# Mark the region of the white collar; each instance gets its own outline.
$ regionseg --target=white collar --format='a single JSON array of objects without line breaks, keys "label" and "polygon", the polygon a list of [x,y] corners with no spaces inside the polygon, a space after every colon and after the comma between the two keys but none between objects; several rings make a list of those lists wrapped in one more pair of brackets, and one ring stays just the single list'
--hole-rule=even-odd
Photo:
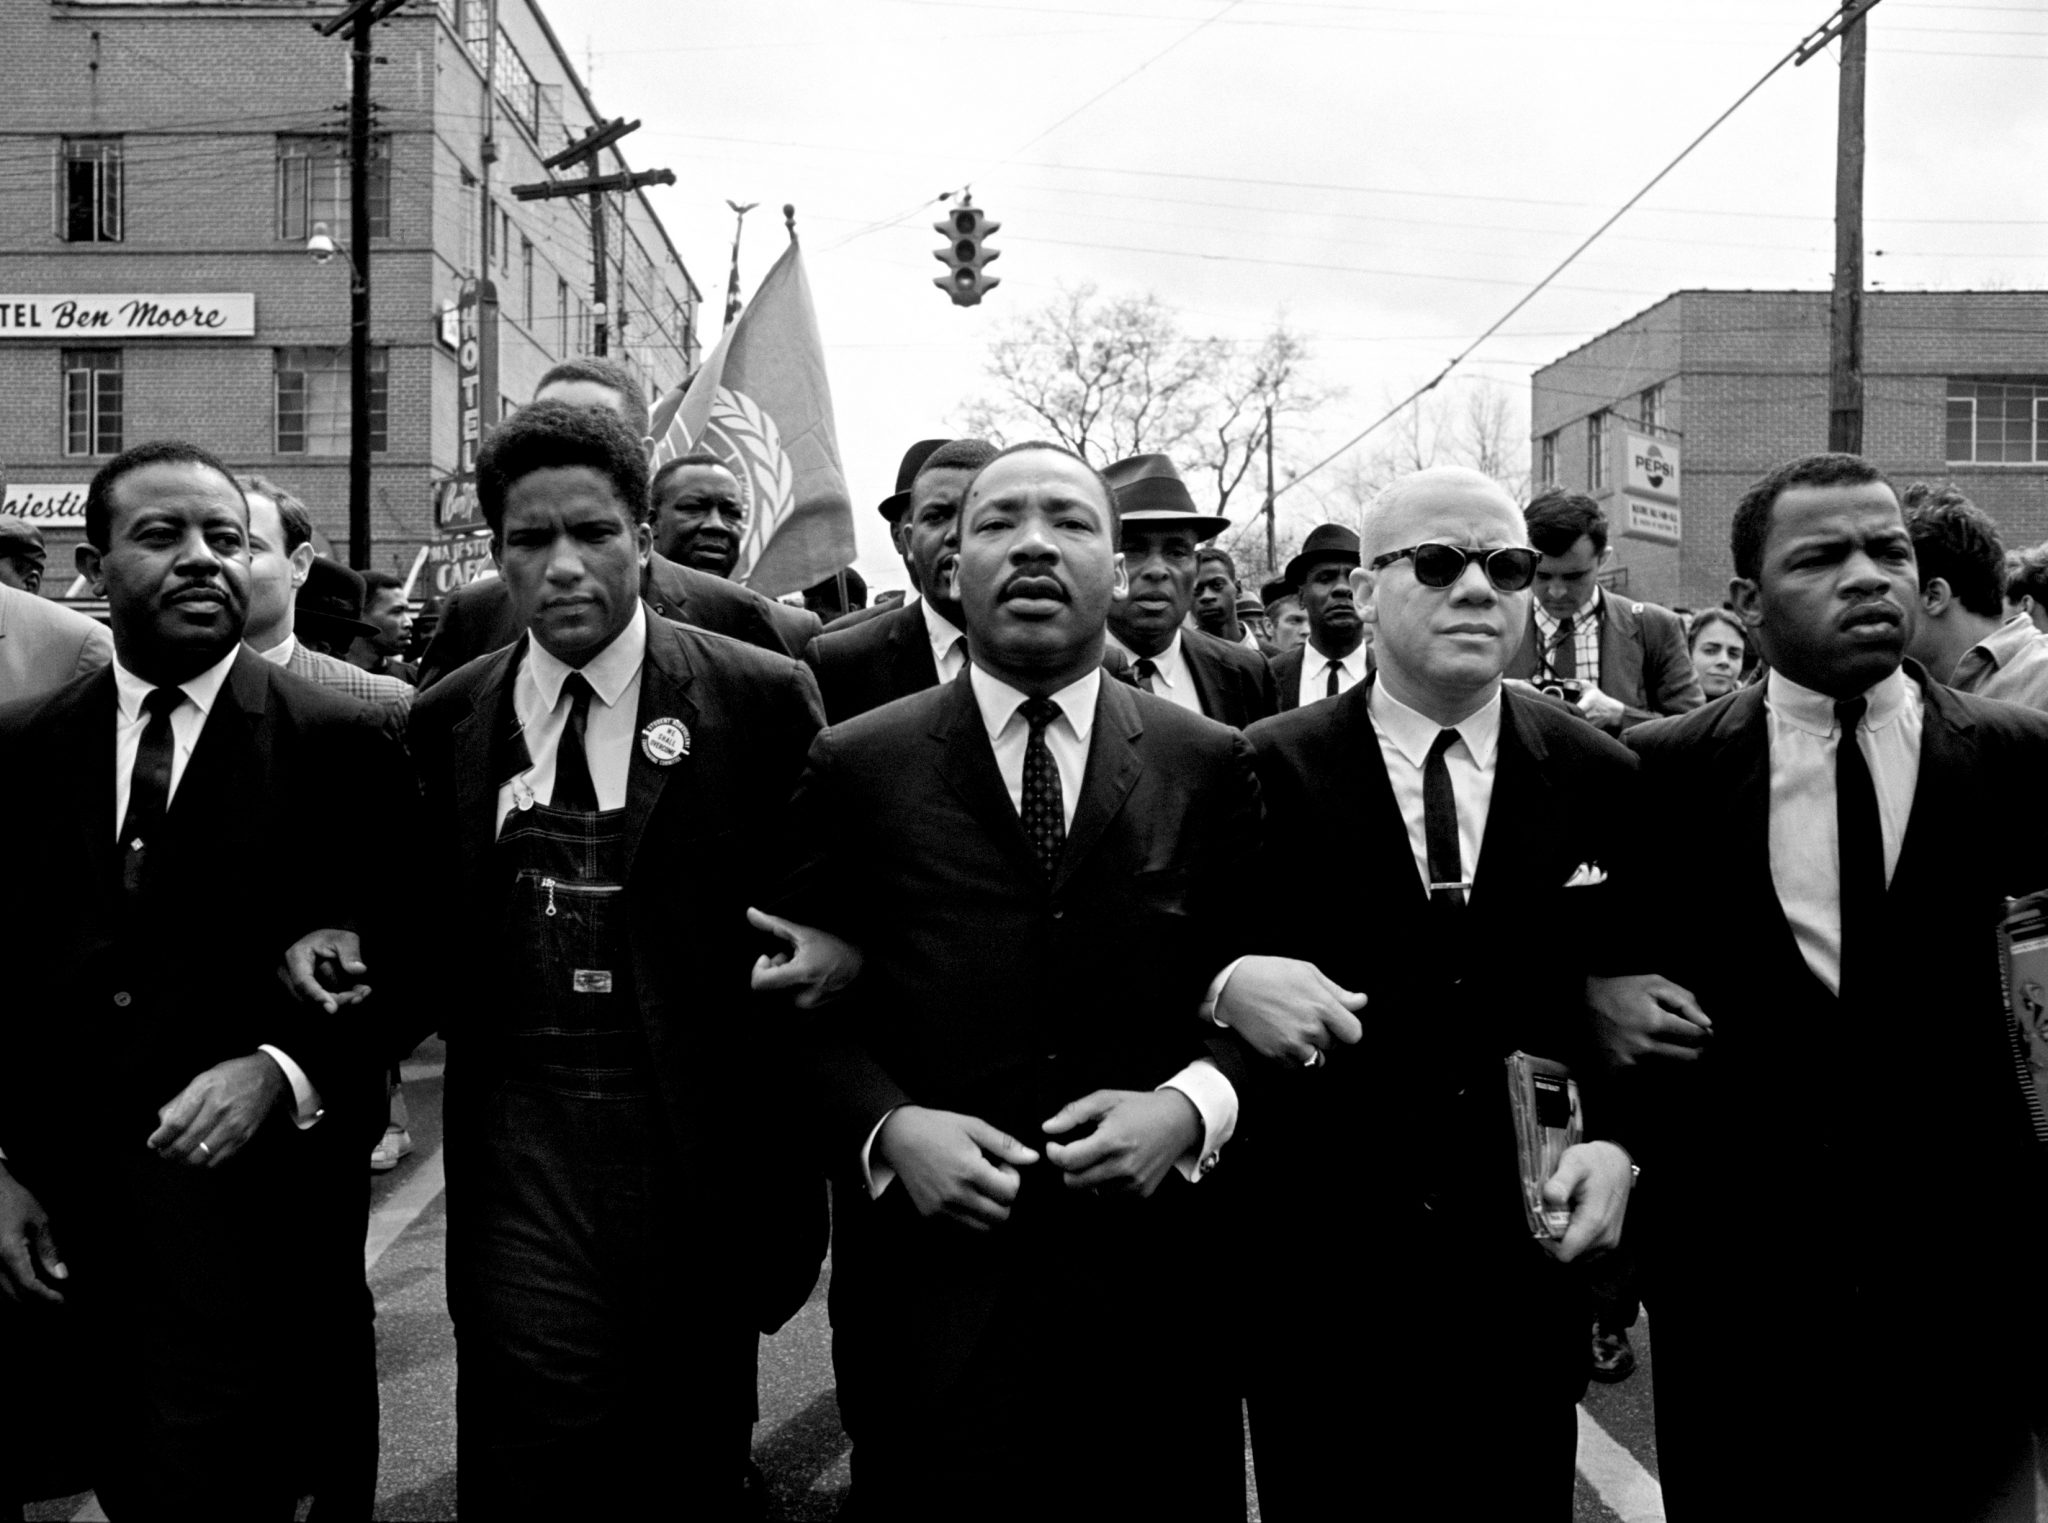
[{"label": "white collar", "polygon": [[1363,680],[1369,644],[1362,639],[1352,652],[1342,658],[1333,658],[1326,655],[1317,648],[1312,640],[1305,640],[1301,648],[1304,652],[1304,669],[1311,677],[1327,669],[1327,663],[1334,661],[1356,681]]},{"label": "white collar", "polygon": [[1408,761],[1419,769],[1423,767],[1440,731],[1448,727],[1456,730],[1467,746],[1481,771],[1492,768],[1497,752],[1502,715],[1502,702],[1498,685],[1486,704],[1454,726],[1444,726],[1395,698],[1388,691],[1384,682],[1376,682],[1370,690],[1369,711],[1373,721]]},{"label": "white collar", "polygon": [[1167,645],[1152,657],[1142,657],[1112,632],[1106,632],[1106,637],[1110,644],[1125,654],[1133,664],[1140,660],[1149,660],[1170,685],[1177,685],[1184,669],[1182,646],[1182,628],[1176,627]]},{"label": "white collar", "polygon": [[[969,668],[973,693],[992,742],[1000,735],[1027,700],[1026,695],[977,665]],[[1101,671],[1098,665],[1073,683],[1051,695],[1052,702],[1056,704],[1079,739],[1084,743],[1088,740],[1096,710],[1101,680]]]},{"label": "white collar", "polygon": [[614,707],[640,670],[645,654],[647,627],[644,605],[636,599],[631,621],[622,632],[580,668],[571,668],[529,636],[528,667],[536,689],[549,711],[557,705],[563,685],[571,672],[580,670],[606,708]]},{"label": "white collar", "polygon": [[274,646],[254,652],[262,659],[278,667],[287,667],[298,643],[294,632],[287,631],[283,639]]},{"label": "white collar", "polygon": [[936,611],[929,598],[920,598],[918,604],[923,611],[924,626],[936,663],[942,663],[944,658],[952,649],[955,641],[964,638],[964,632]]},{"label": "white collar", "polygon": [[[1767,678],[1766,697],[1770,710],[1789,724],[1815,737],[1826,739],[1836,735],[1835,705],[1839,700],[1796,683],[1774,668]],[[1896,721],[1911,693],[1911,682],[1900,667],[1862,694],[1869,706],[1862,725],[1873,733]]]},{"label": "white collar", "polygon": [[[208,715],[242,647],[237,641],[222,659],[211,667],[178,685],[204,718]],[[143,698],[158,686],[136,675],[123,665],[117,653],[113,663],[117,687],[117,701],[122,722],[132,722],[141,711]]]}]

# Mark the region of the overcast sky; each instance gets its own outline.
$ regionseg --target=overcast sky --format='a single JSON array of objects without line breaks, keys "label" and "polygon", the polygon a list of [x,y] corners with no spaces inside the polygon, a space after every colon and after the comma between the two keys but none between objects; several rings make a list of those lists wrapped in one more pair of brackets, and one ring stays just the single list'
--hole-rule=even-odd
[{"label": "overcast sky", "polygon": [[[679,6],[668,0],[582,0],[550,9],[563,43],[590,72],[600,109],[646,122],[626,146],[634,167],[672,167],[679,185],[649,193],[705,295],[704,343],[716,341],[733,223],[726,199],[762,204],[748,219],[741,278],[749,294],[784,244],[779,207],[794,202],[827,353],[844,462],[861,535],[860,567],[878,588],[905,581],[872,505],[892,489],[897,457],[912,439],[952,432],[998,324],[1074,283],[1159,294],[1194,331],[1252,341],[1282,313],[1311,340],[1316,374],[1348,395],[1280,442],[1283,476],[1333,448],[1466,345],[1830,12],[1826,0],[1102,0],[767,0]],[[1869,280],[1878,289],[2048,286],[2048,0],[1882,0],[1871,17],[1866,201]],[[1837,65],[1835,51],[1781,72],[1492,342],[1463,373],[1509,387],[1524,433],[1530,370],[1680,287],[1825,288],[1830,279]],[[957,309],[933,285],[937,194],[965,186],[998,222],[1000,287],[977,308]],[[1307,485],[1281,501],[1301,521],[1316,516]]]}]

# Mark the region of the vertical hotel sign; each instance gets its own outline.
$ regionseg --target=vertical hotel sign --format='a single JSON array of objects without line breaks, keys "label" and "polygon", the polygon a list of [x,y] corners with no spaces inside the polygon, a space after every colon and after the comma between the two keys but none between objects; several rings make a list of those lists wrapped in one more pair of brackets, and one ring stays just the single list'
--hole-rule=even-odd
[{"label": "vertical hotel sign", "polygon": [[1680,489],[1681,475],[1680,449],[1675,440],[1622,429],[1618,431],[1617,449],[1620,456],[1613,478],[1619,483],[1622,510],[1620,532],[1624,537],[1668,545],[1679,545],[1681,537]]},{"label": "vertical hotel sign", "polygon": [[475,531],[484,525],[475,494],[476,464],[483,433],[493,419],[489,415],[497,395],[497,297],[489,278],[466,281],[457,304],[458,420],[457,463],[454,473],[441,483],[437,496],[437,523],[442,529]]}]

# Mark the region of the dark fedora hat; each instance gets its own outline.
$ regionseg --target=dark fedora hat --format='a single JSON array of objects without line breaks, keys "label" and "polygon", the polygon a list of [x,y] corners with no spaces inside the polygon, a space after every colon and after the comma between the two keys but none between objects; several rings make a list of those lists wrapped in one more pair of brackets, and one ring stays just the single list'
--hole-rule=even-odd
[{"label": "dark fedora hat", "polygon": [[893,525],[908,507],[911,486],[924,462],[941,447],[952,441],[945,439],[926,439],[914,443],[905,453],[900,464],[894,493],[882,500],[877,510]]},{"label": "dark fedora hat", "polygon": [[332,560],[318,557],[311,562],[295,603],[294,632],[321,640],[343,643],[357,636],[374,636],[379,631],[361,618],[365,597],[365,581],[359,573]]},{"label": "dark fedora hat", "polygon": [[1123,527],[1177,525],[1192,527],[1198,540],[1209,540],[1229,526],[1228,518],[1200,512],[1170,459],[1162,453],[1146,453],[1105,466],[1102,473],[1115,492],[1118,514]]},{"label": "dark fedora hat", "polygon": [[0,514],[0,557],[18,558],[32,561],[39,566],[46,564],[47,554],[42,533],[36,525],[16,515]]},{"label": "dark fedora hat", "polygon": [[1298,589],[1305,579],[1309,566],[1326,561],[1336,561],[1353,568],[1361,564],[1359,536],[1351,530],[1337,524],[1323,524],[1311,531],[1300,552],[1287,564],[1285,578]]},{"label": "dark fedora hat", "polygon": [[1281,599],[1298,595],[1298,585],[1284,576],[1270,580],[1261,586],[1258,597],[1264,607],[1269,608]]}]

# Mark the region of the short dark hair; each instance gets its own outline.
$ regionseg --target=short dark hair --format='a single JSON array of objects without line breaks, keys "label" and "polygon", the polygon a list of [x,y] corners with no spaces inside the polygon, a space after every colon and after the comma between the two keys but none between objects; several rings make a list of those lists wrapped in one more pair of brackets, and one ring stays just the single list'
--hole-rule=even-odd
[{"label": "short dark hair", "polygon": [[1238,582],[1238,572],[1233,558],[1227,551],[1212,545],[1199,547],[1196,559],[1198,576],[1202,562],[1214,561],[1222,564],[1229,578],[1234,585]]},{"label": "short dark hair", "polygon": [[1569,553],[1581,537],[1589,538],[1596,554],[1605,553],[1609,540],[1609,525],[1604,511],[1592,498],[1557,487],[1550,487],[1536,495],[1523,510],[1530,543],[1543,556],[1561,556]]},{"label": "short dark hair", "polygon": [[650,433],[649,408],[638,381],[622,363],[606,356],[574,356],[557,363],[544,374],[535,388],[535,397],[549,385],[559,381],[582,381],[595,383],[619,393],[623,401],[621,415],[637,441]]},{"label": "short dark hair", "polygon": [[648,500],[648,475],[640,438],[630,433],[628,424],[612,411],[551,401],[529,405],[488,433],[477,461],[477,492],[482,513],[494,534],[502,531],[507,493],[517,481],[539,470],[584,467],[609,479],[627,511],[629,524],[644,522]]},{"label": "short dark hair", "polygon": [[248,495],[260,495],[271,501],[277,508],[284,537],[284,550],[287,555],[311,541],[313,530],[308,510],[299,499],[267,477],[257,473],[245,473],[233,478],[247,500]]},{"label": "short dark hair", "polygon": [[1733,609],[1725,606],[1717,606],[1702,610],[1693,616],[1687,629],[1687,648],[1689,653],[1695,647],[1701,634],[1710,626],[1717,623],[1725,624],[1734,629],[1743,641],[1746,653],[1750,644],[1750,634]]},{"label": "short dark hair", "polygon": [[1772,508],[1780,494],[1792,487],[1876,483],[1891,485],[1883,472],[1859,455],[1831,452],[1803,456],[1777,466],[1749,488],[1738,501],[1731,525],[1731,552],[1736,576],[1754,582],[1761,573]]},{"label": "short dark hair", "polygon": [[2048,543],[2010,552],[2007,563],[2006,596],[2015,601],[2024,596],[2031,596],[2039,605],[2048,606]]},{"label": "short dark hair", "polygon": [[1081,464],[1101,491],[1108,509],[1108,527],[1113,541],[1120,538],[1120,516],[1115,492],[1099,469],[1083,456],[1063,445],[1049,440],[1028,440],[1007,446],[995,452],[969,479],[962,496],[963,508],[980,477],[991,466],[1004,458],[1030,451],[1049,451]]},{"label": "short dark hair", "polygon": [[112,490],[124,476],[156,464],[193,464],[214,471],[225,479],[248,506],[233,472],[217,456],[197,445],[177,440],[160,440],[141,443],[115,456],[96,471],[89,484],[84,511],[86,540],[103,554],[111,547]]},{"label": "short dark hair", "polygon": [[672,459],[662,464],[654,473],[649,485],[650,503],[653,494],[669,476],[686,467],[705,466],[717,468],[737,476],[730,465],[711,452],[699,450]]},{"label": "short dark hair", "polygon": [[1947,583],[1952,594],[1968,612],[1996,620],[2003,618],[2006,577],[2006,552],[1992,519],[1953,486],[1938,488],[1915,482],[1902,494],[1906,525],[1913,544],[1922,591],[1937,577]]},{"label": "short dark hair", "polygon": [[998,452],[997,446],[976,437],[948,440],[923,461],[915,473],[913,479],[935,469],[965,469],[977,471],[991,461]]},{"label": "short dark hair", "polygon": [[386,590],[394,590],[403,592],[405,583],[403,579],[388,571],[376,570],[367,570],[360,573],[364,584],[364,604],[366,608],[377,593]]}]

